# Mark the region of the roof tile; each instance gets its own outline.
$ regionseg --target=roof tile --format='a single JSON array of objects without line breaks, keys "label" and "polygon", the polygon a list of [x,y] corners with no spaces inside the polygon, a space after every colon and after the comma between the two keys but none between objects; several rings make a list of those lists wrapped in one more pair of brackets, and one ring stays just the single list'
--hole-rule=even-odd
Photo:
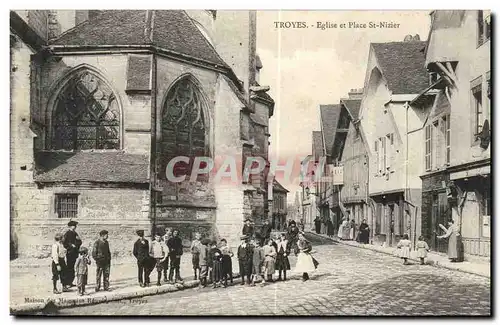
[{"label": "roof tile", "polygon": [[336,104],[332,104],[328,105],[320,105],[320,110],[322,130],[324,134],[324,139],[326,150],[327,155],[331,156],[332,152],[332,148],[336,131],[337,126],[340,113],[340,105]]}]

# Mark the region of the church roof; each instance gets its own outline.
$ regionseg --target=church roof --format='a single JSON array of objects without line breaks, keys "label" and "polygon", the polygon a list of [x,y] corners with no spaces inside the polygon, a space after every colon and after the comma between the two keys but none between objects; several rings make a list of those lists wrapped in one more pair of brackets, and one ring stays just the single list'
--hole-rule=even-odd
[{"label": "church roof", "polygon": [[426,41],[411,41],[407,42],[371,43],[380,69],[388,84],[388,88],[394,94],[419,94],[423,89],[427,88],[429,83],[428,74],[425,68],[425,53]]},{"label": "church roof", "polygon": [[74,47],[111,46],[149,45],[158,47],[174,54],[185,56],[228,68],[227,64],[224,62],[213,47],[197,28],[187,14],[181,10],[105,10],[95,18],[84,22],[67,31],[51,41],[50,45],[70,46]]},{"label": "church roof", "polygon": [[36,168],[37,172],[34,177],[36,182],[69,182],[82,181],[95,182],[118,183],[137,183],[141,184],[149,182],[148,174],[149,166],[149,161],[147,156],[120,152],[54,152],[42,151],[35,154]]}]

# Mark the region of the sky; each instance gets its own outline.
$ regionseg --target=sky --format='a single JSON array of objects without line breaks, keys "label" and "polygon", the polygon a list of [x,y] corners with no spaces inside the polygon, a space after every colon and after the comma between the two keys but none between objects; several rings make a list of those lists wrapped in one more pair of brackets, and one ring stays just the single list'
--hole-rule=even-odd
[{"label": "sky", "polygon": [[[270,158],[278,156],[280,160],[311,154],[312,144],[312,131],[320,130],[319,104],[338,104],[340,98],[346,97],[350,89],[363,87],[370,43],[383,42],[403,41],[405,36],[419,34],[421,40],[427,40],[430,24],[430,11],[257,11],[257,52],[263,64],[260,76],[260,84],[271,86],[269,93],[276,102],[273,116],[270,120]],[[277,179],[289,190],[288,202],[293,203],[296,190],[300,189],[298,181],[288,182],[277,175]],[[304,22],[308,28],[275,28],[275,22]],[[399,24],[399,28],[369,28],[370,21],[380,26],[380,22]],[[316,27],[318,22],[329,23],[330,28],[322,30]],[[347,28],[340,28],[340,23],[345,23]],[[337,23],[337,28],[332,27]]]}]

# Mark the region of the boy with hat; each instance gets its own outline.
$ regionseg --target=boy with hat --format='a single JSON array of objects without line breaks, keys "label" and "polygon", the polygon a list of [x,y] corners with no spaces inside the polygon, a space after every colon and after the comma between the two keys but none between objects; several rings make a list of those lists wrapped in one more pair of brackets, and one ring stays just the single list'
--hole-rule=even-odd
[{"label": "boy with hat", "polygon": [[75,276],[75,272],[74,266],[79,254],[79,249],[82,244],[82,242],[79,236],[76,231],[76,229],[78,222],[72,220],[67,223],[69,229],[64,233],[62,243],[66,251],[66,259],[67,267],[65,271],[66,273],[64,277],[65,281],[64,285],[71,287],[76,285],[73,283]]},{"label": "boy with hat", "polygon": [[248,218],[244,220],[245,223],[242,230],[242,235],[244,236],[253,237],[254,233],[254,228],[252,224],[251,225],[251,220]]},{"label": "boy with hat", "polygon": [[93,247],[92,256],[96,263],[97,270],[96,271],[96,292],[100,291],[101,285],[101,278],[103,278],[104,290],[107,291],[111,291],[109,288],[109,282],[110,268],[111,256],[108,239],[108,230],[103,230],[99,232],[100,238],[95,242]]},{"label": "boy with hat", "polygon": [[250,284],[250,280],[252,267],[253,251],[253,247],[249,243],[249,237],[245,235],[239,237],[242,241],[238,248],[237,253],[237,257],[239,262],[239,266],[240,274],[242,281],[241,285],[245,285],[245,275],[247,278],[247,284]]},{"label": "boy with hat", "polygon": [[52,255],[51,253],[52,261],[52,270],[53,292],[54,294],[58,294],[62,293],[57,289],[57,281],[60,279],[64,291],[69,291],[65,285],[64,276],[66,273],[66,263],[65,261],[66,251],[64,247],[61,242],[62,238],[62,234],[55,234],[55,241],[52,247]]},{"label": "boy with hat", "polygon": [[190,247],[192,255],[192,263],[194,274],[194,280],[197,280],[197,270],[199,275],[200,265],[200,248],[201,244],[200,240],[202,235],[198,232],[195,233],[195,238],[192,242]]},{"label": "boy with hat", "polygon": [[85,287],[87,283],[88,275],[88,267],[91,263],[90,259],[88,255],[88,249],[85,247],[81,247],[79,250],[79,254],[80,254],[75,263],[75,272],[77,277],[77,281],[78,291],[79,295],[82,296],[86,294]]},{"label": "boy with hat", "polygon": [[200,271],[199,275],[200,283],[199,287],[202,288],[202,287],[206,287],[207,283],[208,270],[209,260],[208,262],[209,255],[208,246],[210,242],[209,238],[205,238],[201,240],[200,245],[199,261]]},{"label": "boy with hat", "polygon": [[136,232],[139,237],[134,244],[133,250],[133,254],[137,260],[138,272],[138,280],[141,287],[149,286],[150,281],[149,276],[148,264],[149,252],[149,242],[144,237],[144,230],[137,230]]}]

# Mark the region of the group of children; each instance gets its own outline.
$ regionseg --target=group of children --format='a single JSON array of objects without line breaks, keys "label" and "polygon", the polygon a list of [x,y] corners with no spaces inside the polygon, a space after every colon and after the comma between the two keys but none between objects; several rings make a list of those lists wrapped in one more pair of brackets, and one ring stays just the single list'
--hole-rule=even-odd
[{"label": "group of children", "polygon": [[[101,277],[103,280],[105,291],[109,291],[109,269],[111,258],[111,254],[109,248],[109,243],[107,242],[108,234],[108,230],[101,230],[99,239],[94,244],[92,256],[96,264],[96,291],[100,291],[101,281]],[[56,234],[51,254],[52,258],[51,267],[52,271],[53,293],[58,294],[62,293],[57,288],[57,283],[60,279],[64,292],[70,291],[68,287],[64,286],[66,274],[69,274],[68,265],[66,259],[66,250],[62,242],[63,234]],[[86,286],[88,282],[88,267],[91,263],[88,248],[82,246],[78,250],[79,254],[74,266],[74,270],[77,280],[78,294],[82,296],[86,294]]]},{"label": "group of children", "polygon": [[[400,256],[403,260],[403,264],[406,265],[408,264],[408,259],[410,258],[411,244],[408,234],[404,234],[402,238],[397,245],[397,248],[400,249]],[[431,251],[428,245],[423,236],[420,236],[416,246],[418,258],[420,259],[420,264],[423,265],[425,264],[425,259],[427,256],[427,252]]]}]

